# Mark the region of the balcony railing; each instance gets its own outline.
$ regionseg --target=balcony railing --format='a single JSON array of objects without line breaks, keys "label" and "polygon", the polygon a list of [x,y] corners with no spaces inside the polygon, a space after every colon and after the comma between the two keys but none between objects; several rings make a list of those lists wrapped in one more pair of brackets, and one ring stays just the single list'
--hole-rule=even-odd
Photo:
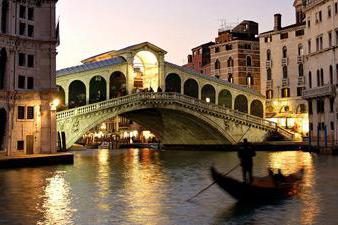
[{"label": "balcony railing", "polygon": [[281,60],[282,66],[287,66],[288,64],[288,58],[282,58],[282,62]]},{"label": "balcony railing", "polygon": [[268,80],[266,86],[267,90],[272,90],[273,88],[273,80]]},{"label": "balcony railing", "polygon": [[266,62],[266,68],[271,68],[272,66],[272,62],[273,61],[269,60],[267,61]]},{"label": "balcony railing", "polygon": [[305,78],[303,75],[302,77],[298,77],[298,86],[305,86]]},{"label": "balcony railing", "polygon": [[303,64],[304,62],[304,56],[297,56],[297,63],[299,64]]},{"label": "balcony railing", "polygon": [[329,96],[334,96],[335,94],[335,89],[334,85],[330,84],[328,84],[323,86],[309,89],[303,91],[303,97],[306,99],[314,98],[318,97]]},{"label": "balcony railing", "polygon": [[288,87],[289,85],[289,78],[283,78],[282,81],[282,87]]}]

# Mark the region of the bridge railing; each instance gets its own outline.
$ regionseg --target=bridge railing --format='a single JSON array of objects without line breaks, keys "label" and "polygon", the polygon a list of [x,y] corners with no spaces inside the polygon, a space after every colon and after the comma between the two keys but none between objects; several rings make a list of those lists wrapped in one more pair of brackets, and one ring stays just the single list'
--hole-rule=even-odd
[{"label": "bridge railing", "polygon": [[82,115],[86,114],[90,112],[102,110],[108,108],[115,107],[137,102],[150,100],[167,101],[174,101],[188,105],[192,107],[196,107],[210,112],[214,112],[229,116],[233,118],[262,126],[271,129],[279,129],[276,123],[248,114],[222,106],[206,102],[202,100],[191,97],[177,93],[138,93],[118,98],[112,99],[97,103],[92,104],[77,108],[64,111],[57,113],[57,120],[60,120],[75,116]]}]

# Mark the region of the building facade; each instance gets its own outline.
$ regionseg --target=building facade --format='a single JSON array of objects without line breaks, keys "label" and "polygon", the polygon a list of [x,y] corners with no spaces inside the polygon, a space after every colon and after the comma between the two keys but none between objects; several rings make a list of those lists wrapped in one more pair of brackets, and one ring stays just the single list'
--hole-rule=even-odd
[{"label": "building facade", "polygon": [[258,33],[258,24],[252,21],[244,21],[232,29],[223,29],[219,31],[218,36],[215,40],[215,43],[211,42],[197,47],[192,50],[193,54],[188,56],[188,64],[184,66],[192,69],[197,72],[219,78],[224,80],[260,91],[261,82],[260,79],[260,57]]},{"label": "building facade", "polygon": [[55,73],[56,46],[57,44],[55,28],[55,5],[58,0],[50,0],[40,1],[36,0],[26,1],[2,0],[0,3],[0,78],[0,149],[2,153],[7,155],[49,153],[56,152],[56,136],[55,107],[56,101],[53,102],[56,84]]},{"label": "building facade", "polygon": [[337,96],[338,80],[338,0],[308,0],[304,1],[304,12],[306,16],[306,25],[304,41],[306,60],[305,64],[307,80],[306,84],[307,89],[304,93],[304,98],[308,101],[310,125],[310,141],[312,145],[324,147],[337,146],[338,134],[338,100]]},{"label": "building facade", "polygon": [[272,121],[276,122],[282,127],[286,128],[295,133],[299,141],[302,136],[307,136],[309,129],[309,125],[307,103],[302,97],[302,93],[305,88],[304,59],[304,37],[305,31],[304,14],[302,10],[302,2],[296,1],[294,5],[296,13],[296,22],[290,26],[282,27],[282,17],[279,13],[274,16],[274,29],[260,34],[260,59],[261,67],[262,94],[266,96],[266,117]]}]

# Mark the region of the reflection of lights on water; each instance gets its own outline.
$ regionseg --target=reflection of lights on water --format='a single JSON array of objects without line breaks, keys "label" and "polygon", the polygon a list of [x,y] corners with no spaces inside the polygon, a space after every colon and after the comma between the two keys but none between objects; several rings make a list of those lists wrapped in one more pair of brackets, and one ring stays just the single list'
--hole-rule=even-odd
[{"label": "reflection of lights on water", "polygon": [[73,211],[70,205],[71,203],[70,188],[64,178],[62,173],[58,173],[52,177],[48,179],[48,183],[44,191],[44,199],[43,207],[44,217],[44,221],[41,221],[37,224],[42,225],[50,224],[73,224],[72,221]]},{"label": "reflection of lights on water", "polygon": [[311,154],[307,153],[293,152],[280,152],[276,153],[271,153],[270,156],[269,166],[273,169],[281,169],[284,174],[288,174],[293,173],[302,168],[305,168],[305,174],[302,185],[302,190],[300,196],[303,206],[301,210],[301,224],[313,224],[317,216],[320,212],[319,203],[319,198],[317,194],[314,189],[314,175],[315,171]]}]

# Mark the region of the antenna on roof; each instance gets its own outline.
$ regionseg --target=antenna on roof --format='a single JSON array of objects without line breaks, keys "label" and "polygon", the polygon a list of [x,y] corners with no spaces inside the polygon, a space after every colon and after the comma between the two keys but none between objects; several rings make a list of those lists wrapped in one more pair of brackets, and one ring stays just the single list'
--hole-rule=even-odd
[{"label": "antenna on roof", "polygon": [[221,18],[223,19],[220,19],[220,23],[221,23],[220,27],[218,31],[221,32],[229,30],[232,30],[236,25],[236,23],[227,23],[227,20],[225,18]]}]

